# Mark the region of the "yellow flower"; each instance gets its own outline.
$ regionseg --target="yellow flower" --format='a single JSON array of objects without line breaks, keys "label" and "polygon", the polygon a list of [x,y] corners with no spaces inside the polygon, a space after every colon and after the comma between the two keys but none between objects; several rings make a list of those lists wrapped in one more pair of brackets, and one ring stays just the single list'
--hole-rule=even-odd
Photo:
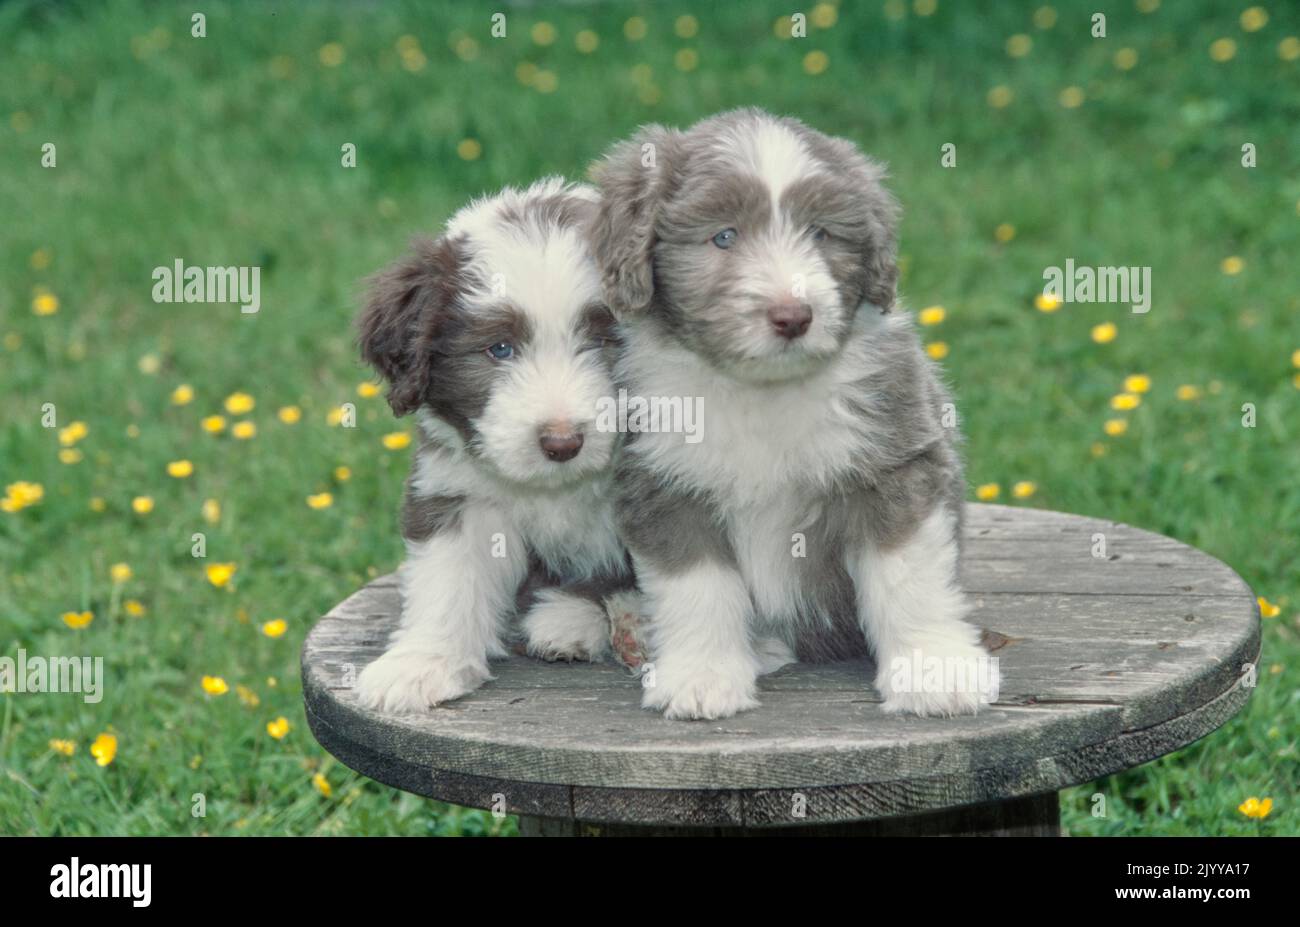
[{"label": "yellow flower", "polygon": [[698,65],[699,57],[697,50],[691,48],[683,48],[676,52],[674,58],[674,63],[678,70],[685,72],[693,71]]},{"label": "yellow flower", "polygon": [[260,703],[260,699],[255,692],[248,687],[241,684],[237,684],[236,689],[236,693],[241,703],[247,707],[257,707]]},{"label": "yellow flower", "polygon": [[1215,40],[1210,46],[1209,53],[1212,60],[1219,63],[1223,63],[1228,61],[1235,57],[1237,49],[1236,42],[1230,38],[1225,37]]},{"label": "yellow flower", "polygon": [[1069,109],[1077,108],[1084,102],[1085,96],[1083,89],[1077,86],[1068,86],[1061,91],[1059,95],[1059,102],[1062,107]]},{"label": "yellow flower", "polygon": [[804,57],[803,62],[803,68],[806,73],[810,75],[818,75],[826,71],[829,64],[829,60],[828,56],[824,51],[818,50],[809,51]]},{"label": "yellow flower", "polygon": [[105,511],[107,507],[106,501],[101,497],[92,497],[89,502],[89,506],[91,510],[97,513],[101,513]]},{"label": "yellow flower", "polygon": [[925,347],[926,352],[932,359],[941,360],[947,357],[950,351],[949,345],[941,340],[927,344]]},{"label": "yellow flower", "polygon": [[1221,271],[1226,275],[1238,275],[1244,268],[1244,262],[1239,256],[1230,256],[1221,261]]},{"label": "yellow flower", "polygon": [[58,458],[62,464],[71,465],[81,462],[84,458],[82,451],[76,448],[61,448],[58,453]]},{"label": "yellow flower", "polygon": [[1247,32],[1254,32],[1264,27],[1269,22],[1269,16],[1266,10],[1259,6],[1253,6],[1243,11],[1240,16],[1241,28]]},{"label": "yellow flower", "polygon": [[1261,596],[1257,600],[1260,612],[1263,618],[1269,618],[1276,617],[1281,611],[1280,607]]},{"label": "yellow flower", "polygon": [[256,424],[250,421],[241,421],[236,423],[232,426],[231,433],[234,438],[241,440],[247,440],[253,438],[256,434]]},{"label": "yellow flower", "polygon": [[340,482],[344,482],[350,479],[352,474],[350,468],[344,465],[340,465],[334,469],[333,474],[335,479]]},{"label": "yellow flower", "polygon": [[0,500],[0,510],[12,513],[37,503],[43,498],[44,492],[41,484],[25,481],[18,481],[7,486],[5,497]]},{"label": "yellow flower", "polygon": [[937,8],[937,0],[914,0],[913,9],[917,16],[926,17],[933,15]]},{"label": "yellow flower", "polygon": [[1101,457],[1105,455],[1107,451],[1107,446],[1101,442],[1093,442],[1090,446],[1090,452],[1093,457]]},{"label": "yellow flower", "polygon": [[205,567],[206,576],[211,585],[218,588],[226,586],[237,570],[236,563],[211,563]]},{"label": "yellow flower", "polygon": [[1012,488],[1012,495],[1018,499],[1023,499],[1031,497],[1036,491],[1037,487],[1036,483],[1029,481],[1019,481],[1014,484]]},{"label": "yellow flower", "polygon": [[280,421],[286,424],[294,424],[300,421],[301,417],[301,410],[297,405],[284,406],[278,410],[277,415]]},{"label": "yellow flower", "polygon": [[90,625],[94,618],[94,614],[90,611],[76,612],[70,611],[65,613],[61,616],[64,623],[69,627],[73,629],[83,629]]},{"label": "yellow flower", "polygon": [[90,753],[94,757],[98,766],[105,767],[112,763],[117,753],[118,743],[116,736],[110,733],[100,733],[89,749]]},{"label": "yellow flower", "polygon": [[45,248],[39,248],[31,254],[29,261],[31,268],[35,270],[44,270],[49,266],[52,260],[52,256],[49,250]]},{"label": "yellow flower", "polygon": [[1026,56],[1030,51],[1032,47],[1032,39],[1027,34],[1015,34],[1007,39],[1005,45],[1006,52],[1010,57],[1019,58]]},{"label": "yellow flower", "polygon": [[215,524],[219,522],[221,517],[221,506],[219,501],[215,499],[209,498],[204,501],[201,510],[202,515],[205,520],[210,523]]},{"label": "yellow flower", "polygon": [[1114,341],[1117,335],[1117,328],[1115,324],[1110,322],[1106,322],[1095,326],[1091,331],[1091,337],[1094,342],[1101,344],[1105,344]]},{"label": "yellow flower", "polygon": [[1048,6],[1044,6],[1037,9],[1033,15],[1033,21],[1035,26],[1041,30],[1051,29],[1057,21],[1057,13],[1054,8]]},{"label": "yellow flower", "polygon": [[88,431],[87,427],[84,422],[78,421],[74,421],[67,426],[59,430],[59,441],[64,446],[72,446],[81,440],[87,435]]},{"label": "yellow flower", "polygon": [[381,440],[384,447],[390,450],[398,450],[403,449],[409,446],[411,438],[408,432],[393,432],[383,436]]},{"label": "yellow flower", "polygon": [[943,322],[946,316],[946,311],[943,306],[936,305],[922,309],[918,316],[919,323],[924,326],[932,326],[937,325]]},{"label": "yellow flower", "polygon": [[1117,69],[1127,71],[1135,67],[1138,61],[1138,54],[1135,49],[1128,47],[1123,47],[1116,51],[1113,57],[1113,64]]},{"label": "yellow flower", "polygon": [[342,406],[331,409],[327,414],[326,421],[331,426],[340,426],[344,415],[344,410]]},{"label": "yellow flower", "polygon": [[1290,36],[1285,38],[1279,43],[1277,52],[1280,59],[1287,61],[1294,61],[1300,58],[1300,39],[1294,36]]},{"label": "yellow flower", "polygon": [[110,578],[114,583],[119,584],[129,581],[133,577],[133,572],[130,566],[124,562],[112,564],[109,571]]},{"label": "yellow flower", "polygon": [[827,2],[820,2],[815,5],[809,18],[815,27],[825,29],[832,27],[837,22],[838,12],[834,4]]},{"label": "yellow flower", "polygon": [[342,63],[345,57],[345,51],[343,46],[337,42],[331,42],[321,46],[318,52],[318,57],[322,65],[326,67],[336,67]]},{"label": "yellow flower", "polygon": [[1141,402],[1141,397],[1136,394],[1125,392],[1112,397],[1110,404],[1111,408],[1120,411],[1128,411],[1137,408]]},{"label": "yellow flower", "polygon": [[330,798],[332,795],[332,787],[324,775],[318,772],[312,778],[312,782],[314,786],[320,793],[323,797]]},{"label": "yellow flower", "polygon": [[1176,395],[1179,400],[1186,401],[1192,401],[1198,399],[1202,395],[1199,387],[1189,384],[1183,384],[1178,387],[1176,391]]},{"label": "yellow flower", "polygon": [[674,26],[674,32],[679,38],[688,39],[695,37],[697,35],[699,26],[697,18],[689,14],[679,16],[675,21]]},{"label": "yellow flower", "polygon": [[228,396],[224,401],[224,405],[227,412],[232,415],[241,415],[251,411],[255,408],[255,399],[250,395],[246,393],[237,391]]},{"label": "yellow flower", "polygon": [[645,37],[647,33],[647,24],[645,18],[638,16],[632,16],[624,24],[623,31],[626,38],[631,41],[639,41]]},{"label": "yellow flower", "polygon": [[228,683],[221,677],[204,675],[201,680],[201,686],[204,692],[212,696],[218,696],[226,694],[229,690]]},{"label": "yellow flower", "polygon": [[288,720],[285,717],[281,716],[273,721],[267,723],[266,728],[268,734],[274,739],[279,740],[283,738],[289,733],[291,726]]},{"label": "yellow flower", "polygon": [[132,499],[131,505],[134,512],[142,515],[150,513],[154,507],[154,500],[148,496],[138,496]]},{"label": "yellow flower", "polygon": [[287,622],[283,619],[275,619],[265,622],[262,626],[261,631],[267,636],[274,639],[282,636],[287,630]]},{"label": "yellow flower", "polygon": [[530,31],[531,38],[534,43],[540,46],[548,46],[554,43],[556,36],[556,28],[549,22],[542,21],[534,24]]},{"label": "yellow flower", "polygon": [[51,739],[48,744],[49,748],[54,752],[70,758],[74,754],[76,747],[75,741],[68,739]]},{"label": "yellow flower", "polygon": [[171,395],[171,402],[175,405],[185,405],[191,402],[194,397],[194,391],[191,385],[185,384],[181,384],[174,389]]},{"label": "yellow flower", "polygon": [[580,53],[589,54],[595,51],[599,44],[599,37],[593,30],[582,30],[575,35],[575,46]]},{"label": "yellow flower", "polygon": [[47,316],[55,314],[58,310],[59,306],[59,301],[57,297],[51,293],[42,291],[35,296],[32,302],[32,309],[33,313],[39,316]]},{"label": "yellow flower", "polygon": [[306,501],[309,507],[313,509],[321,509],[329,507],[333,504],[333,498],[331,493],[326,492],[307,496]]},{"label": "yellow flower", "polygon": [[167,463],[167,473],[174,478],[188,478],[194,471],[194,467],[191,461],[187,459],[182,459]]},{"label": "yellow flower", "polygon": [[[458,157],[466,161],[475,161],[482,155],[482,145],[477,139],[467,138],[461,140],[457,145],[456,149]],[[362,396],[367,395],[359,389],[357,390]],[[362,384],[373,386],[374,384]]]},{"label": "yellow flower", "polygon": [[1105,422],[1104,426],[1104,430],[1107,435],[1114,437],[1122,435],[1127,431],[1128,423],[1125,419],[1110,419]]},{"label": "yellow flower", "polygon": [[1292,365],[1300,369],[1300,349],[1298,349],[1292,353],[1291,358]]},{"label": "yellow flower", "polygon": [[148,353],[140,357],[137,362],[137,366],[140,372],[149,375],[154,375],[161,369],[161,360],[156,354]]},{"label": "yellow flower", "polygon": [[1238,811],[1242,814],[1247,817],[1258,819],[1263,819],[1270,813],[1273,803],[1271,798],[1260,799],[1254,796],[1251,796],[1238,806]]},{"label": "yellow flower", "polygon": [[1014,226],[1008,223],[1001,223],[995,228],[994,235],[996,240],[1000,243],[1006,243],[1010,241],[1015,237],[1016,231]]},{"label": "yellow flower", "polygon": [[994,108],[1004,108],[1012,102],[1014,95],[1011,89],[1005,85],[996,85],[988,91],[987,98],[988,105]]},{"label": "yellow flower", "polygon": [[1151,381],[1150,377],[1144,374],[1134,374],[1125,378],[1124,383],[1124,390],[1131,393],[1145,393],[1149,391],[1151,386]]},{"label": "yellow flower", "polygon": [[215,414],[202,419],[200,424],[203,429],[212,434],[217,434],[224,430],[226,426],[226,420],[223,415]]},{"label": "yellow flower", "polygon": [[976,498],[982,501],[990,501],[996,499],[1000,494],[1000,486],[996,483],[988,483],[980,485],[976,489]]},{"label": "yellow flower", "polygon": [[129,617],[142,617],[147,611],[146,607],[139,601],[135,599],[128,599],[123,604],[124,610]]}]

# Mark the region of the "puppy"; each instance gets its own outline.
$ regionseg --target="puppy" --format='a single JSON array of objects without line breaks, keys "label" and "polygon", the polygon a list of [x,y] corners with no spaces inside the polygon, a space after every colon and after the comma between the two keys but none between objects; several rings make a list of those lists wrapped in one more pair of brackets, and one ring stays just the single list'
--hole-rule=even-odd
[{"label": "puppy", "polygon": [[603,599],[632,584],[626,554],[616,531],[610,486],[619,435],[592,427],[599,398],[610,394],[615,322],[602,300],[599,274],[587,251],[583,230],[594,218],[597,196],[591,188],[552,179],[475,201],[455,214],[438,240],[416,242],[411,253],[374,277],[359,325],[360,354],[388,380],[388,401],[397,416],[415,412],[421,436],[407,483],[401,519],[407,556],[400,570],[401,622],[385,653],[358,676],[360,702],[388,711],[419,711],[465,694],[489,678],[488,660],[507,656],[507,622],[520,612],[527,652],[550,659],[599,659],[608,649],[609,625]]},{"label": "puppy", "polygon": [[[618,474],[618,521],[643,593],[654,685],[645,689],[643,703],[673,718],[723,718],[756,706],[756,675],[783,660],[778,641],[801,659],[838,659],[873,650],[885,710],[938,716],[974,712],[996,685],[958,585],[957,558],[964,487],[950,400],[907,315],[888,314],[895,301],[897,203],[882,186],[884,171],[848,142],[818,133],[798,121],[747,108],[706,119],[684,132],[652,125],[612,149],[593,170],[603,199],[591,236],[608,303],[620,318],[625,343],[616,378],[633,396],[703,397],[705,439],[689,445],[676,433],[641,433],[628,443]],[[910,673],[935,664],[967,677],[949,686]]]}]

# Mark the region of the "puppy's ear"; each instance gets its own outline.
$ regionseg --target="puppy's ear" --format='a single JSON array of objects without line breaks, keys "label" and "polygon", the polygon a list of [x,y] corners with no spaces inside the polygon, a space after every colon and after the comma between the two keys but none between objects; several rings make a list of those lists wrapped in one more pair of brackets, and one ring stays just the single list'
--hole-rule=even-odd
[{"label": "puppy's ear", "polygon": [[885,314],[892,309],[897,295],[897,231],[901,210],[897,201],[884,185],[886,174],[885,168],[876,162],[864,158],[867,176],[865,186],[870,244],[865,259],[866,282],[865,287],[866,298]]},{"label": "puppy's ear", "polygon": [[436,241],[422,239],[414,242],[409,253],[369,279],[367,302],[358,319],[358,342],[362,358],[374,367],[389,383],[388,401],[395,415],[401,416],[418,408],[428,391],[437,340],[460,285],[463,250],[458,241],[444,237]]},{"label": "puppy's ear", "polygon": [[653,257],[657,212],[662,199],[668,194],[682,133],[656,125],[642,127],[634,138],[615,144],[591,170],[592,179],[601,190],[601,204],[589,234],[594,256],[601,271],[605,300],[616,313],[643,309],[650,301],[654,292]]},{"label": "puppy's ear", "polygon": [[898,273],[897,262],[897,231],[901,210],[897,201],[884,185],[888,173],[884,165],[867,157],[850,141],[840,138],[829,138],[830,143],[836,155],[835,160],[852,180],[861,197],[858,203],[864,223],[862,234],[863,257],[861,282],[864,298],[886,314],[895,304]]}]

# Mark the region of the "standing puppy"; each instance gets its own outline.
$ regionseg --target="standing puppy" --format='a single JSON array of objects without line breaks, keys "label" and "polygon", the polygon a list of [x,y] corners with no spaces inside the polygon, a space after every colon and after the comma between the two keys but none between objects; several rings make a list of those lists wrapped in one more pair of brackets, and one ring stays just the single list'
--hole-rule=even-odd
[{"label": "standing puppy", "polygon": [[[594,170],[603,200],[592,236],[608,304],[622,317],[625,348],[618,369],[619,384],[638,397],[703,397],[704,441],[688,445],[678,433],[642,433],[629,443],[619,473],[619,523],[642,589],[655,682],[643,702],[673,718],[722,718],[756,705],[756,676],[772,659],[771,639],[782,641],[803,659],[833,659],[874,650],[885,710],[937,715],[974,712],[996,686],[957,582],[958,542],[964,487],[947,394],[906,315],[888,314],[895,301],[897,204],[881,184],[885,172],[847,141],[822,135],[799,122],[748,108],[712,117],[683,132],[652,125],[614,148]],[[924,683],[911,669],[938,666],[965,676],[954,685]]]},{"label": "standing puppy", "polygon": [[608,649],[609,626],[603,599],[631,582],[625,551],[616,534],[610,485],[618,435],[593,428],[598,399],[611,393],[613,318],[602,302],[600,281],[582,234],[597,209],[595,191],[553,178],[473,202],[455,215],[439,240],[418,242],[411,253],[376,276],[359,322],[361,354],[389,381],[388,400],[397,416],[415,411],[422,438],[409,475],[402,519],[407,555],[400,572],[403,615],[387,651],[358,676],[361,703],[390,711],[419,711],[467,693],[489,678],[488,659],[506,656],[505,624],[519,608],[528,650],[544,658],[597,659]]}]

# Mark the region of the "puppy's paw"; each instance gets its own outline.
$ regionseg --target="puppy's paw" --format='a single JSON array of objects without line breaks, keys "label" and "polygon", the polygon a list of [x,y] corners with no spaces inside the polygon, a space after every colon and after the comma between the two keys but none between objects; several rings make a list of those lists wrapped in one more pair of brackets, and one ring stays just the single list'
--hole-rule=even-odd
[{"label": "puppy's paw", "polygon": [[876,686],[884,699],[882,710],[888,713],[908,713],[926,717],[949,717],[975,714],[980,707],[996,700],[1000,682],[997,660],[989,656],[973,639],[977,632],[963,624],[951,638],[933,638],[918,648],[897,650],[890,661],[882,663],[876,678]]},{"label": "puppy's paw", "polygon": [[464,695],[480,686],[488,677],[487,669],[471,666],[453,666],[447,659],[424,652],[393,649],[387,652],[363,670],[357,678],[358,699],[367,708],[392,713],[413,713],[426,711],[442,703]]},{"label": "puppy's paw", "polygon": [[727,672],[704,667],[681,679],[666,678],[662,671],[658,673],[653,685],[646,684],[641,705],[645,708],[662,710],[666,718],[674,720],[713,720],[731,717],[739,712],[757,707],[759,703],[755,691],[755,677],[753,672]]},{"label": "puppy's paw", "polygon": [[598,661],[608,652],[608,622],[604,608],[600,603],[559,590],[550,589],[542,591],[521,622],[528,654],[549,661]]},{"label": "puppy's paw", "polygon": [[608,614],[610,643],[615,659],[629,669],[637,670],[648,660],[648,649],[645,643],[640,612],[640,597],[636,592],[618,592],[605,598],[605,607]]}]

